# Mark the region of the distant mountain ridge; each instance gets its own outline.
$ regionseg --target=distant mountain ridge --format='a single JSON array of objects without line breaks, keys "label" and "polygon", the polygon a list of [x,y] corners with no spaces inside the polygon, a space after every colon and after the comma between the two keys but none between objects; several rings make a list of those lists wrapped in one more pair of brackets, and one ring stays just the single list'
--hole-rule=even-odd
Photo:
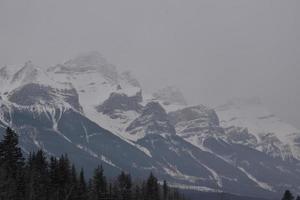
[{"label": "distant mountain ridge", "polygon": [[66,152],[76,164],[89,170],[101,163],[109,174],[115,174],[121,170],[129,171],[135,176],[147,176],[150,171],[154,172],[161,180],[166,179],[171,185],[179,188],[213,192],[222,191],[250,196],[267,197],[274,197],[287,188],[300,192],[300,131],[282,121],[266,110],[258,100],[234,101],[213,109],[203,105],[188,105],[180,91],[173,87],[168,87],[152,94],[144,94],[139,81],[129,72],[120,72],[98,52],[88,52],[64,63],[44,69],[28,62],[23,66],[6,67],[0,68],[0,128],[3,133],[6,126],[11,126],[19,133],[22,150],[26,153],[42,148],[50,155],[59,155]]}]

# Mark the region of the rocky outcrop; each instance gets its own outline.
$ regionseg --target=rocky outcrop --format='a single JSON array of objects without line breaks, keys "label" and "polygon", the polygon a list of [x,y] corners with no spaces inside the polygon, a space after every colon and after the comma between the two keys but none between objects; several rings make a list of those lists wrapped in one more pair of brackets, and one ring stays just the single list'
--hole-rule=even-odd
[{"label": "rocky outcrop", "polygon": [[102,105],[97,106],[97,111],[109,116],[113,119],[118,118],[118,113],[123,112],[129,111],[133,111],[139,113],[142,111],[142,107],[140,103],[142,99],[141,93],[138,93],[134,96],[130,96],[130,97],[125,94],[119,93],[111,93],[110,97],[101,104]]},{"label": "rocky outcrop", "polygon": [[27,84],[13,91],[8,95],[8,99],[12,102],[22,106],[47,105],[51,105],[54,107],[68,103],[70,107],[72,107],[78,111],[82,112],[82,109],[79,103],[79,100],[78,95],[75,89],[56,89],[49,86],[42,85],[38,84],[32,83],[31,84]]},{"label": "rocky outcrop", "polygon": [[197,106],[193,106],[182,109],[174,112],[169,112],[169,116],[172,123],[176,128],[177,134],[181,136],[187,140],[195,142],[196,139],[201,143],[205,138],[216,135],[220,136],[224,136],[224,131],[219,125],[219,120],[217,115],[214,110],[204,106],[201,105]]},{"label": "rocky outcrop", "polygon": [[131,123],[126,130],[127,131],[132,134],[140,134],[144,135],[151,134],[164,134],[168,135],[171,134],[175,134],[175,129],[173,125],[170,122],[168,115],[160,104],[156,102],[150,102],[144,107],[142,112],[140,116]]}]

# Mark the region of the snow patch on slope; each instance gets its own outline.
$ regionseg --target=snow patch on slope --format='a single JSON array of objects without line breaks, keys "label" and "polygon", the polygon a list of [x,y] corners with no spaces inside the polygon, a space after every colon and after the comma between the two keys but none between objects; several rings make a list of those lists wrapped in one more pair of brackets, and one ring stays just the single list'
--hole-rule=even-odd
[{"label": "snow patch on slope", "polygon": [[96,111],[96,109],[91,109],[89,112],[89,118],[96,123],[102,127],[108,130],[109,130],[114,134],[120,138],[133,146],[134,146],[147,155],[147,156],[152,157],[152,156],[149,150],[135,143],[139,138],[134,135],[132,135],[125,131],[126,127],[139,115],[136,112],[132,111],[126,111],[124,114],[129,118],[125,119],[112,119],[108,116],[103,114]]},{"label": "snow patch on slope", "polygon": [[107,164],[117,168],[120,169],[119,167],[114,164],[114,163],[103,155],[99,155],[87,147],[80,144],[77,144],[76,147],[82,150],[83,150],[88,153],[92,156],[99,159]]},{"label": "snow patch on slope", "polygon": [[275,192],[273,188],[274,187],[272,187],[266,183],[262,182],[258,180],[244,169],[242,167],[238,167],[238,169],[242,171],[246,176],[247,174],[247,177],[257,184],[260,188],[273,192]]},{"label": "snow patch on slope", "polygon": [[296,147],[295,142],[296,138],[300,137],[300,130],[299,130],[291,125],[284,122],[278,118],[273,114],[266,109],[259,101],[254,99],[255,100],[235,100],[223,105],[216,108],[217,113],[220,119],[221,126],[226,128],[234,126],[235,127],[243,127],[248,129],[250,133],[254,135],[259,143],[263,142],[262,138],[269,134],[273,134],[283,145],[288,145],[291,149],[294,157],[300,159],[300,149]]},{"label": "snow patch on slope", "polygon": [[174,183],[170,182],[172,183],[168,183],[169,186],[173,188],[177,188],[185,190],[190,190],[204,192],[221,192],[219,191],[218,190],[203,186],[190,185],[182,184]]},{"label": "snow patch on slope", "polygon": [[169,163],[168,162],[168,167],[163,167],[164,171],[171,176],[177,179],[182,180],[188,181],[192,183],[194,183],[199,180],[203,180],[202,178],[188,175],[184,174],[178,170],[176,166],[172,165]]}]

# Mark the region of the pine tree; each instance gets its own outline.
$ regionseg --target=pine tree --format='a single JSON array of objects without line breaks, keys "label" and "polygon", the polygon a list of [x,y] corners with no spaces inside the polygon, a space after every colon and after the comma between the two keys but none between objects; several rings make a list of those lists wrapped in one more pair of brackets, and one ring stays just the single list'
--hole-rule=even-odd
[{"label": "pine tree", "polygon": [[146,200],[148,198],[147,195],[147,188],[146,183],[144,180],[141,185],[141,200]]},{"label": "pine tree", "polygon": [[[185,200],[184,196],[181,195],[178,190],[174,190],[169,188],[165,180],[162,187],[158,183],[157,178],[151,173],[146,181],[139,184],[133,183],[130,174],[123,172],[116,178],[114,182],[107,182],[102,166],[99,166],[95,169],[93,178],[89,179],[87,186],[83,170],[78,174],[74,165],[72,167],[67,155],[62,155],[59,159],[52,157],[48,160],[46,154],[41,150],[31,153],[25,163],[22,155],[21,150],[18,146],[18,138],[15,132],[8,128],[3,140],[0,143],[0,200],[90,200],[101,200],[105,199],[114,200],[160,200],[160,196],[164,200]],[[282,200],[294,200],[292,194],[287,190]],[[296,200],[300,200],[298,196]]]},{"label": "pine tree", "polygon": [[95,198],[94,192],[93,189],[93,184],[92,179],[89,179],[87,188],[88,192],[87,191],[88,199],[89,200],[94,200]]},{"label": "pine tree", "polygon": [[146,200],[160,200],[159,186],[157,178],[151,173],[150,174],[150,175],[148,179],[147,178],[146,189]]},{"label": "pine tree", "polygon": [[136,185],[134,191],[134,196],[133,200],[142,200],[141,189],[139,185]]},{"label": "pine tree", "polygon": [[59,180],[58,165],[58,161],[55,157],[51,157],[50,159],[49,170],[49,185],[50,199],[53,200],[57,200],[59,195]]},{"label": "pine tree", "polygon": [[102,166],[98,166],[94,172],[93,181],[92,179],[93,191],[93,196],[95,200],[99,200],[106,194],[107,190],[107,184],[106,177],[104,175]]},{"label": "pine tree", "polygon": [[84,173],[83,169],[81,169],[79,177],[77,191],[78,195],[77,196],[77,200],[84,200],[88,199],[87,188],[86,182],[85,180]]},{"label": "pine tree", "polygon": [[10,200],[14,200],[23,199],[25,194],[24,169],[23,170],[24,164],[24,159],[21,150],[18,146],[18,136],[11,128],[7,128],[5,133],[4,138],[0,143],[0,199]]},{"label": "pine tree", "polygon": [[167,184],[166,180],[164,180],[163,185],[163,200],[167,200],[168,198],[169,189]]},{"label": "pine tree", "polygon": [[112,183],[109,183],[108,190],[108,199],[111,200],[113,199],[113,187]]},{"label": "pine tree", "polygon": [[69,193],[67,195],[67,199],[70,199],[75,200],[79,198],[78,187],[79,183],[78,182],[77,174],[76,170],[75,165],[72,165],[71,172],[70,185],[68,186],[69,190]]},{"label": "pine tree", "polygon": [[26,170],[26,177],[25,175],[27,182],[26,193],[26,197],[30,200],[44,200],[48,199],[49,191],[49,181],[48,164],[47,159],[45,153],[41,150],[39,150],[36,154],[34,153],[30,155],[27,163]]},{"label": "pine tree", "polygon": [[58,193],[59,199],[65,199],[70,195],[72,191],[74,186],[72,185],[71,184],[71,169],[70,162],[67,156],[68,155],[62,155],[59,160],[58,165]]},{"label": "pine tree", "polygon": [[293,200],[294,198],[294,197],[290,191],[288,190],[286,190],[283,197],[282,196],[282,200]]},{"label": "pine tree", "polygon": [[126,172],[120,172],[122,173],[118,176],[119,188],[121,195],[121,199],[124,200],[131,200],[131,190],[132,184],[131,177],[130,175],[125,173]]},{"label": "pine tree", "polygon": [[179,189],[174,189],[173,196],[173,200],[180,200],[180,194],[178,190]]}]

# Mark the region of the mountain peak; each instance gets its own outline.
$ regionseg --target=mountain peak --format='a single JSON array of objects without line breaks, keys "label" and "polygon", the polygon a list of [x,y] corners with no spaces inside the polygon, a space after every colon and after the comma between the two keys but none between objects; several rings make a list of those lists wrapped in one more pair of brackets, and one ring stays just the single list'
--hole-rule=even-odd
[{"label": "mountain peak", "polygon": [[141,138],[148,134],[175,135],[176,132],[174,126],[170,123],[169,118],[167,114],[161,105],[157,102],[149,102],[144,108],[141,115],[137,118],[127,127],[126,131],[133,135],[137,135]]},{"label": "mountain peak", "polygon": [[153,96],[155,99],[163,101],[163,104],[173,104],[171,103],[182,105],[187,105],[187,102],[184,97],[180,90],[177,87],[173,86],[168,86],[164,88],[159,90],[153,94]]},{"label": "mountain peak", "polygon": [[24,67],[33,67],[34,65],[32,61],[31,60],[27,60],[29,61],[26,61]]},{"label": "mountain peak", "polygon": [[12,82],[13,83],[17,81],[25,82],[29,82],[35,80],[36,80],[38,75],[41,70],[41,69],[32,63],[32,61],[27,61],[21,69],[20,69],[13,75]]},{"label": "mountain peak", "polygon": [[148,115],[153,114],[160,116],[162,115],[166,115],[166,113],[163,107],[157,102],[150,102],[147,104],[146,105],[143,112]]},{"label": "mountain peak", "polygon": [[135,87],[139,87],[140,88],[141,86],[138,80],[133,76],[131,71],[127,70],[128,71],[125,71],[121,73],[121,77],[131,85]]},{"label": "mountain peak", "polygon": [[106,60],[99,52],[95,51],[91,51],[79,55],[72,59],[66,62],[65,61],[65,65],[70,65],[75,67],[86,66],[97,66],[107,64],[107,62]]}]

